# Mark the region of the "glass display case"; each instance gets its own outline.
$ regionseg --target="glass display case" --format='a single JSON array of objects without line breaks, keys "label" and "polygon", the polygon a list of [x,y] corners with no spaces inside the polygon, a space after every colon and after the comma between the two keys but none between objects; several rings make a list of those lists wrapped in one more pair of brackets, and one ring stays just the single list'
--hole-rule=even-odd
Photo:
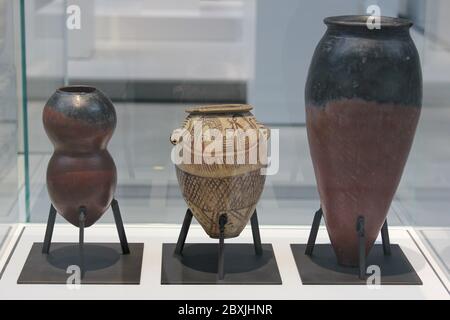
[{"label": "glass display case", "polygon": [[[250,104],[256,119],[271,129],[271,173],[266,176],[264,188],[256,208],[263,242],[272,242],[283,284],[277,289],[263,289],[254,298],[302,298],[321,295],[317,287],[302,286],[301,290],[292,284],[302,284],[288,245],[307,241],[314,214],[321,205],[307,134],[304,88],[314,50],[328,27],[322,21],[329,16],[372,14],[367,8],[375,5],[386,16],[410,19],[414,24],[410,32],[420,57],[423,85],[422,109],[411,151],[387,216],[393,243],[400,243],[423,282],[423,289],[401,292],[398,297],[390,288],[375,293],[351,286],[341,291],[350,298],[408,298],[448,298],[450,287],[450,147],[450,40],[448,32],[450,3],[442,0],[429,1],[411,0],[382,1],[352,0],[341,1],[253,0],[5,0],[0,2],[0,260],[0,287],[14,287],[12,296],[19,297],[22,291],[16,282],[32,242],[42,242],[51,202],[47,189],[46,173],[54,148],[44,129],[42,114],[47,101],[58,88],[70,85],[87,85],[101,90],[114,104],[118,124],[107,147],[117,167],[117,186],[115,194],[129,239],[145,244],[144,255],[161,256],[161,243],[176,242],[187,208],[171,156],[173,146],[169,140],[172,130],[181,126],[186,117],[186,109],[201,105]],[[105,213],[93,227],[86,230],[86,237],[95,242],[116,241],[115,215]],[[152,262],[147,257],[143,268],[141,285],[159,285],[161,258]],[[77,232],[62,216],[57,215],[54,237],[62,241],[76,241]],[[143,288],[127,290],[133,298],[170,298],[172,293],[164,289],[146,296]],[[198,242],[216,242],[206,236],[193,218],[192,236]],[[317,242],[330,242],[323,222]],[[243,232],[243,242],[252,242],[250,225]],[[233,298],[231,288],[225,288],[219,298]],[[116,297],[114,292],[100,291],[98,298]],[[330,290],[324,297],[339,298],[339,290]],[[50,288],[45,296],[52,299],[60,293]],[[256,290],[252,286],[243,289],[242,297]],[[202,298],[205,294],[194,288],[192,296]],[[184,287],[175,297],[190,294]],[[28,297],[35,298],[37,293],[31,289]],[[92,291],[87,296],[96,297]]]},{"label": "glass display case", "polygon": [[1,211],[0,216],[0,254],[7,254],[5,247],[9,244],[16,225],[21,219],[19,212],[23,209],[25,196],[24,185],[24,160],[23,153],[18,149],[22,144],[23,135],[19,126],[23,112],[22,105],[26,98],[23,94],[22,87],[22,64],[20,52],[20,45],[19,10],[9,1],[1,1],[0,6],[0,97],[1,102],[0,111],[0,204]]}]

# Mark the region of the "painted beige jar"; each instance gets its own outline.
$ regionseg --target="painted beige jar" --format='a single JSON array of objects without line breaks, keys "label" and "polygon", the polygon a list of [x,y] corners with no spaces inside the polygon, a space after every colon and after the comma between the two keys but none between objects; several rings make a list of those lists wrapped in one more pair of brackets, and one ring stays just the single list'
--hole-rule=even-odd
[{"label": "painted beige jar", "polygon": [[265,176],[262,171],[265,167],[266,147],[270,131],[258,122],[250,111],[252,107],[248,105],[235,104],[203,106],[187,109],[188,115],[181,128],[174,130],[171,136],[171,142],[178,147],[173,152],[178,156],[182,156],[182,161],[175,164],[177,177],[183,196],[194,216],[210,237],[219,238],[219,217],[225,213],[227,220],[224,233],[225,238],[237,237],[245,227],[253,213],[263,190],[265,180]]}]

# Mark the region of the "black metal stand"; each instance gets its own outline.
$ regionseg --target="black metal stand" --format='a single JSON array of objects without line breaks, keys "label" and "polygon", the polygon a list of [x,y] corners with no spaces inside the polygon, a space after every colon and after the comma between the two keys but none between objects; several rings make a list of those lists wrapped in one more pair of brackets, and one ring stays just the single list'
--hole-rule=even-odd
[{"label": "black metal stand", "polygon": [[49,252],[55,222],[57,212],[53,205],[51,203],[49,214],[46,230],[43,246],[42,251],[43,254],[48,254]]},{"label": "black metal stand", "polygon": [[225,279],[224,278],[224,238],[225,226],[228,220],[226,215],[224,214],[223,214],[219,216],[219,242],[218,263],[218,276],[219,280]]},{"label": "black metal stand", "polygon": [[253,240],[254,244],[255,254],[258,255],[262,255],[263,253],[260,234],[259,225],[257,214],[255,209],[255,211],[251,218],[251,224]]},{"label": "black metal stand", "polygon": [[[130,253],[129,247],[126,236],[125,231],[122,220],[118,203],[116,199],[113,199],[111,206],[113,213],[121,245],[122,253],[124,256]],[[88,214],[84,206],[80,206],[79,211],[79,246],[80,262],[81,278],[83,278],[85,269],[84,267],[85,263],[84,258],[84,234],[86,215]],[[43,244],[42,251],[43,254],[49,254],[51,243],[56,217],[57,212],[53,205],[51,205]]]},{"label": "black metal stand", "polygon": [[[219,280],[223,280],[225,275],[224,264],[224,248],[225,250],[224,236],[225,226],[228,220],[226,214],[219,215],[219,231],[218,262],[218,267],[217,272]],[[182,255],[183,250],[193,215],[190,209],[187,210],[180,233],[178,239],[175,249],[174,254],[178,255]],[[262,247],[256,209],[251,218],[251,224],[254,246],[256,256],[257,255],[262,255],[263,251]]]},{"label": "black metal stand", "polygon": [[82,205],[79,209],[79,252],[80,260],[79,267],[80,265],[81,278],[85,277],[84,276],[85,271],[84,256],[84,233],[86,214],[86,208]]},{"label": "black metal stand", "polygon": [[[358,237],[358,244],[359,266],[359,278],[363,281],[366,277],[366,267],[365,232],[365,221],[363,216],[359,216],[357,220],[356,226],[356,230]],[[314,248],[323,212],[321,207],[315,214],[312,225],[305,251],[305,255],[311,256]],[[384,255],[391,255],[391,249],[389,237],[387,220],[385,220],[381,230],[381,234],[382,238]]]},{"label": "black metal stand", "polygon": [[183,223],[182,228],[180,232],[176,246],[175,252],[174,253],[178,255],[181,255],[184,248],[185,243],[192,219],[193,215],[190,209],[187,209]]},{"label": "black metal stand", "polygon": [[365,220],[363,216],[360,216],[357,218],[356,229],[358,236],[358,244],[359,266],[359,278],[361,279],[365,279],[366,275],[366,260],[365,239]]},{"label": "black metal stand", "polygon": [[122,250],[122,253],[125,255],[130,253],[130,251],[122,219],[118,202],[116,199],[112,199],[111,206],[113,213],[114,218],[120,241]]}]

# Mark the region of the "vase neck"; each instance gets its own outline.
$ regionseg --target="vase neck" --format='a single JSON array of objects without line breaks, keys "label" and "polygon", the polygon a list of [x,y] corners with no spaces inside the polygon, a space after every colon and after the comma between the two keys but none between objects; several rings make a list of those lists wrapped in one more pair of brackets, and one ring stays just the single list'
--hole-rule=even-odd
[{"label": "vase neck", "polygon": [[382,37],[403,37],[401,36],[409,37],[409,30],[412,25],[412,21],[403,18],[385,17],[380,17],[376,18],[371,16],[363,15],[352,15],[350,16],[338,16],[325,18],[324,22],[328,27],[327,31],[329,35],[340,36],[359,36],[379,38]]}]

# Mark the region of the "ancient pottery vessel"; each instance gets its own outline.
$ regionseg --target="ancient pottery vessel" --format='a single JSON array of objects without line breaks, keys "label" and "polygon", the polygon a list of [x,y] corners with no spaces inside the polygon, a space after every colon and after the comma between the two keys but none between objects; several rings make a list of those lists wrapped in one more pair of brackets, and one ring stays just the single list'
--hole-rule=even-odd
[{"label": "ancient pottery vessel", "polygon": [[[230,238],[238,236],[244,228],[252,215],[264,187],[265,177],[261,171],[265,166],[259,157],[254,161],[249,161],[250,154],[257,154],[262,145],[269,137],[269,130],[257,122],[255,118],[250,111],[252,107],[248,105],[210,105],[186,110],[189,114],[184,122],[183,126],[172,133],[171,142],[179,147],[182,152],[189,160],[176,164],[176,173],[183,196],[192,212],[200,224],[210,237],[219,238],[219,217],[225,213],[227,220],[224,231],[224,238]],[[220,133],[224,137],[217,140],[219,148],[212,155],[221,159],[221,163],[217,162],[212,163],[206,153],[211,146],[212,141],[205,138],[210,132]],[[225,139],[227,132],[234,134],[238,132],[256,132],[260,134],[255,139]],[[245,161],[240,163],[237,159],[245,156]],[[237,144],[242,142],[240,149]],[[179,132],[185,132],[182,137]],[[186,134],[191,138],[187,139]]]},{"label": "ancient pottery vessel", "polygon": [[366,24],[368,16],[340,16],[326,18],[327,31],[317,46],[309,70],[305,93],[307,128],[310,150],[327,229],[339,263],[348,266],[358,266],[358,240],[356,230],[357,216],[365,217],[366,255],[370,250],[386,218],[390,205],[399,183],[413,140],[420,113],[422,96],[422,78],[418,53],[409,33],[411,22],[405,19],[381,17],[381,29],[369,29]]},{"label": "ancient pottery vessel", "polygon": [[109,207],[113,198],[116,185],[117,176],[115,164],[107,149],[107,145],[113,134],[116,124],[116,112],[111,102],[100,90],[87,86],[69,86],[58,89],[50,98],[44,107],[43,116],[43,121],[46,132],[54,146],[54,152],[49,162],[47,172],[47,187],[51,201],[58,212],[67,220],[75,226],[79,226],[79,207],[86,207],[86,217],[85,226],[88,227],[96,222]]}]

